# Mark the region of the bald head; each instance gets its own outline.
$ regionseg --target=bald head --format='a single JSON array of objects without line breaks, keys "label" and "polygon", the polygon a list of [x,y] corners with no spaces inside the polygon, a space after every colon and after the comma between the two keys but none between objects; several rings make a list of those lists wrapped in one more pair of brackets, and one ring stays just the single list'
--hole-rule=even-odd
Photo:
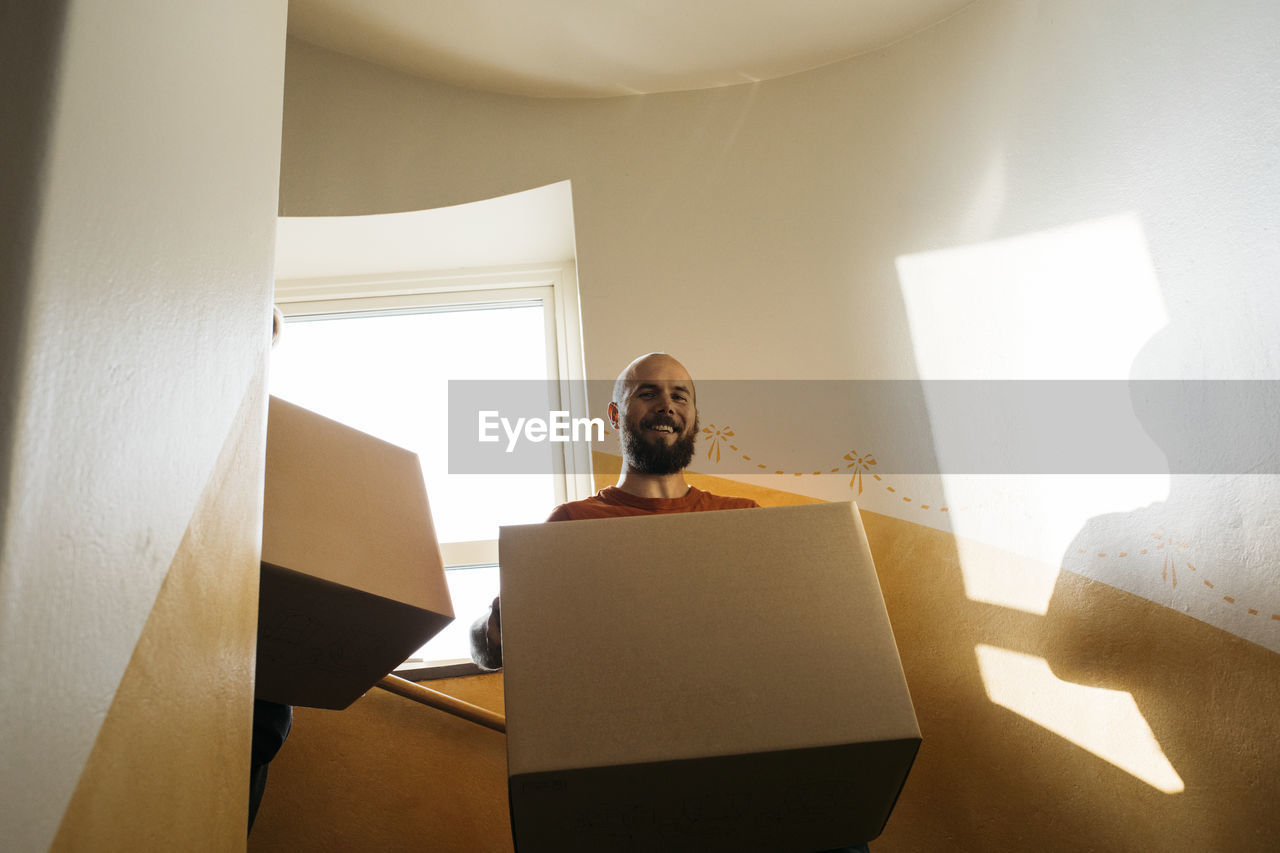
[{"label": "bald head", "polygon": [[666,353],[654,352],[635,358],[618,376],[613,387],[612,402],[622,404],[627,398],[629,389],[646,382],[678,383],[687,386],[691,399],[695,397],[692,377],[680,362]]}]

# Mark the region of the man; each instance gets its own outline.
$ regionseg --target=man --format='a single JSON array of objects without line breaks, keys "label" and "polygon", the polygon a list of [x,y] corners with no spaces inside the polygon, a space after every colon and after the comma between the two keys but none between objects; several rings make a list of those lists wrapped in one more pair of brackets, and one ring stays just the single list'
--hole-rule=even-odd
[{"label": "man", "polygon": [[[616,379],[608,409],[608,420],[621,437],[623,465],[618,482],[591,497],[557,506],[547,521],[556,521],[758,507],[752,499],[717,496],[688,485],[683,471],[691,461],[699,428],[694,383],[686,369],[675,358],[663,353],[650,353],[631,362]],[[488,613],[471,626],[472,658],[483,670],[495,670],[501,667],[500,599],[495,598]]]},{"label": "man", "polygon": [[[585,499],[562,504],[554,509],[547,521],[573,520],[759,507],[752,499],[718,496],[688,485],[683,471],[691,463],[699,427],[694,384],[690,375],[676,359],[664,353],[650,353],[631,362],[616,379],[608,409],[608,420],[621,437],[623,466],[617,484]],[[472,625],[472,659],[484,670],[496,670],[502,666],[500,600],[495,598],[488,613]],[[826,853],[868,853],[866,845]]]}]

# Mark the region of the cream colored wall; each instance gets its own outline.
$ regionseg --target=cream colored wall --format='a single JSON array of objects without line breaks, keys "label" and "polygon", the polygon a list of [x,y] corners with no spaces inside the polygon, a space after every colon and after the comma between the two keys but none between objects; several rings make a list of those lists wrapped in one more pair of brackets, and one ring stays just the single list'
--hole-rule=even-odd
[{"label": "cream colored wall", "polygon": [[[1280,115],[1274,108],[1280,7],[1250,0],[1219,4],[1016,2],[981,0],[939,26],[872,55],[783,79],[720,90],[592,101],[534,100],[464,90],[408,77],[294,42],[288,58],[280,211],[291,216],[373,213],[452,204],[572,179],[586,360],[591,376],[609,376],[638,352],[668,349],[702,378],[919,378],[951,365],[961,376],[1051,377],[1105,349],[1090,377],[1276,377],[1280,362],[1274,339],[1280,247],[1272,234],[1280,209]],[[973,484],[933,476],[900,483],[871,469],[856,481],[841,454],[858,445],[854,435],[830,460],[840,475],[811,478],[808,467],[764,483],[812,497],[857,501],[885,519],[873,541],[928,745],[892,828],[896,850],[934,849],[945,844],[988,849],[1266,849],[1280,828],[1267,806],[1279,766],[1268,676],[1280,643],[1275,477],[1088,482],[1074,503],[1064,502],[1059,481],[1004,482],[970,500]],[[737,446],[756,458],[771,458],[804,432],[767,406],[733,424]],[[929,297],[970,284],[977,309],[947,325]],[[1047,281],[1060,303],[1101,319],[1070,326],[1033,291]],[[981,284],[993,273],[1028,305],[1025,313]],[[1099,246],[1118,247],[1118,264],[1072,265]],[[972,357],[991,334],[1005,335],[990,361]],[[737,476],[701,460],[705,473]]]},{"label": "cream colored wall", "polygon": [[4,742],[0,816],[6,850],[46,850],[60,831],[60,847],[76,849],[232,849],[243,845],[265,402],[264,379],[278,176],[285,9],[284,2],[138,3],[45,3],[42,11],[5,12],[3,63],[16,112],[6,111],[6,126],[23,129],[21,138],[4,137],[5,185],[20,189],[5,201],[6,246],[5,364],[1,456],[6,471],[0,581],[0,740]]},{"label": "cream colored wall", "polygon": [[[1172,9],[1165,3],[1036,3],[983,0],[926,32],[871,55],[782,79],[709,91],[585,101],[529,99],[464,90],[409,77],[297,43],[290,47],[281,210],[288,215],[371,213],[446,205],[572,179],[587,369],[607,378],[637,353],[661,348],[677,354],[702,378],[1272,378],[1280,374],[1280,355],[1271,332],[1280,316],[1273,285],[1280,258],[1272,227],[1280,213],[1280,166],[1272,142],[1280,132],[1272,101],[1280,63],[1271,47],[1280,32],[1278,7],[1254,0]],[[1280,600],[1273,569],[1280,541],[1266,511],[1280,495],[1277,477],[993,481],[927,476],[852,490],[843,453],[879,453],[877,473],[901,473],[873,440],[820,423],[805,442],[827,441],[814,466],[771,463],[792,454],[793,435],[772,412],[737,414],[731,424],[745,453],[789,474],[786,488],[826,499],[856,498],[867,508],[965,535],[1032,558],[1023,610],[1043,612],[1060,566],[1144,596],[1280,652]],[[1156,532],[1203,576],[1184,568],[1176,588],[1149,541]],[[959,291],[967,314],[939,310],[941,295]],[[1004,584],[1004,578],[966,577],[978,596]],[[1200,440],[1206,454],[1228,433]],[[701,461],[707,473],[738,474]],[[935,438],[956,425],[933,423]]]},{"label": "cream colored wall", "polygon": [[[372,213],[452,204],[573,178],[589,353],[601,373],[651,341],[675,344],[709,376],[916,376],[894,262],[899,255],[990,240],[1140,208],[1176,315],[1188,322],[1191,296],[1257,343],[1261,320],[1245,320],[1243,308],[1270,309],[1262,289],[1278,252],[1264,233],[1274,212],[1273,111],[1267,107],[1277,63],[1269,47],[1277,25],[1274,4],[1250,0],[1171,11],[1155,0],[1128,4],[1122,15],[1107,2],[1037,3],[982,1],[941,25],[872,55],[788,78],[709,91],[588,101],[526,99],[465,90],[408,77],[294,42],[291,48],[281,209],[285,215]],[[664,328],[619,329],[615,315],[679,293],[682,313],[788,345],[752,353]],[[1261,353],[1241,349],[1242,367],[1254,367]],[[1207,298],[1209,289],[1240,301],[1224,306]],[[795,302],[779,300],[778,284],[791,285]]]}]

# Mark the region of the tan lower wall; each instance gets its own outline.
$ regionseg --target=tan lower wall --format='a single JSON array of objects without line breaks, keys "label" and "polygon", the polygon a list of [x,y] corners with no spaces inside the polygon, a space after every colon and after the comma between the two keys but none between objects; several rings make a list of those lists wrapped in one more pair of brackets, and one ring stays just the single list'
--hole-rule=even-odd
[{"label": "tan lower wall", "polygon": [[[512,850],[506,795],[505,736],[375,688],[344,711],[296,708],[293,731],[269,770],[267,789],[249,841],[249,851],[431,851],[435,853],[501,853]],[[430,682],[430,686],[486,708],[503,711],[503,695],[501,674]]]},{"label": "tan lower wall", "polygon": [[[872,845],[876,853],[949,851],[1269,851],[1280,838],[1280,714],[1280,682],[1275,654],[1172,610],[1063,571],[1046,615],[1038,616],[971,601],[965,596],[954,537],[938,530],[863,511],[864,520],[924,736],[922,750],[884,835]],[[250,851],[369,850],[510,851],[502,736],[375,690],[344,712],[298,710],[294,733],[276,760]],[[1129,694],[1186,790],[1167,794],[1047,728],[992,702],[974,653],[979,644],[1044,658],[1059,681]],[[502,708],[501,675],[489,675],[432,684],[488,708]],[[766,505],[812,502],[802,496],[701,476],[689,479],[708,491],[749,495]],[[600,485],[613,481],[609,459],[597,459]],[[1017,563],[1017,558],[988,549],[981,559]]]},{"label": "tan lower wall", "polygon": [[266,413],[264,376],[252,382],[148,618],[59,827],[53,851],[232,850],[242,848],[247,820],[247,786],[257,604],[263,443]]},{"label": "tan lower wall", "polygon": [[[952,535],[865,511],[863,517],[924,737],[920,756],[877,851],[983,850],[1108,851],[1261,851],[1274,849],[1280,826],[1273,804],[1280,795],[1280,721],[1275,712],[1280,696],[1276,654],[1190,617],[1069,572],[1061,572],[1047,614],[1042,617],[974,602],[965,596]],[[974,651],[979,643],[1046,659],[1057,680],[1130,694],[1159,747],[1186,787],[1181,793],[1166,794],[1048,729],[992,702]],[[1084,722],[1095,730],[1107,721]],[[992,553],[988,559],[1016,559]]]}]

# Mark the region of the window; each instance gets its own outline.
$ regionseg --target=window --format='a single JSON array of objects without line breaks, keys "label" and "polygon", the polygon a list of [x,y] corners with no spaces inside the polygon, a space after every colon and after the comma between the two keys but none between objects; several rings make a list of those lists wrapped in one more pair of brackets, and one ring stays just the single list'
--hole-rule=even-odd
[{"label": "window", "polygon": [[[455,610],[455,621],[406,662],[416,678],[470,671],[468,627],[498,592],[497,531],[500,524],[540,523],[555,504],[591,494],[590,456],[579,443],[546,444],[552,474],[464,475],[448,473],[448,381],[461,379],[568,380],[567,389],[582,388],[582,363],[575,276],[573,265],[369,278],[278,282],[275,299],[287,320],[271,359],[270,393],[419,453]],[[584,415],[585,399],[548,400],[549,408]]]}]

